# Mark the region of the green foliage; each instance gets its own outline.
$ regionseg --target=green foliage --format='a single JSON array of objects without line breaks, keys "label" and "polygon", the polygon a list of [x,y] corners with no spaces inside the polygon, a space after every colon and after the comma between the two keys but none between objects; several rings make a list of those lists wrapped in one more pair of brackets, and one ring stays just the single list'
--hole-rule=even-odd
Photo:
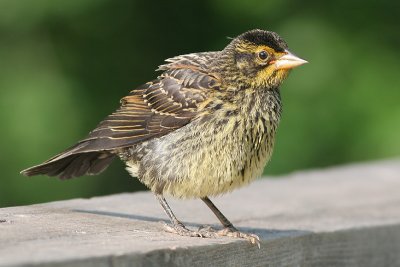
[{"label": "green foliage", "polygon": [[349,162],[400,156],[400,94],[398,18],[395,11],[400,9],[397,1],[349,1],[241,1],[237,0],[205,1],[115,1],[107,0],[98,1],[0,0],[0,99],[2,130],[0,163],[2,168],[0,183],[0,206],[18,205],[76,197],[84,197],[125,191],[144,190],[143,186],[124,171],[122,163],[116,162],[104,173],[97,177],[86,177],[65,181],[44,177],[27,178],[18,174],[21,169],[39,163],[84,137],[101,119],[118,107],[118,102],[129,90],[155,77],[154,70],[165,58],[180,54],[222,49],[228,42],[227,38],[253,28],[269,29],[278,32],[289,44],[292,51],[311,63],[294,70],[282,88],[284,111],[273,158],[266,170],[266,174],[279,174],[299,169],[320,167]]}]

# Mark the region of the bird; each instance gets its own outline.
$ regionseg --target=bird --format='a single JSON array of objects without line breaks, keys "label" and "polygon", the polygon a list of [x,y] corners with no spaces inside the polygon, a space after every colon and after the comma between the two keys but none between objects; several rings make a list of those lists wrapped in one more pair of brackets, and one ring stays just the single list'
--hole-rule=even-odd
[{"label": "bird", "polygon": [[[281,118],[282,106],[279,87],[292,69],[308,62],[289,51],[287,44],[276,32],[254,29],[243,33],[234,38],[221,51],[192,53],[169,58],[157,69],[160,73],[155,79],[136,88],[120,100],[120,107],[102,121],[86,137],[69,148],[40,164],[21,171],[25,176],[44,175],[68,179],[85,175],[96,175],[105,170],[115,158],[119,158],[126,164],[126,168],[130,175],[137,178],[152,191],[170,220],[170,224],[164,223],[164,231],[184,236],[209,238],[223,236],[244,239],[259,245],[259,238],[256,234],[243,232],[237,229],[208,198],[221,195],[248,184],[261,175],[265,165],[271,158],[276,132]],[[166,200],[165,195],[181,199],[200,199],[211,209],[222,225],[222,230],[216,230],[209,227],[202,227],[197,230],[189,229],[176,217]]]}]

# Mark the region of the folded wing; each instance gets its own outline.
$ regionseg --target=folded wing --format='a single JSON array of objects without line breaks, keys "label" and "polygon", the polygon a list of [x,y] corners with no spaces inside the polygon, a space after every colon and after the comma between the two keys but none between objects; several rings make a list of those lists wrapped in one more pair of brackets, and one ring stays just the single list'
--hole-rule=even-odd
[{"label": "folded wing", "polygon": [[214,56],[214,52],[208,53],[191,54],[168,59],[167,64],[160,66],[160,70],[164,71],[157,79],[131,91],[129,95],[121,99],[121,104],[120,108],[103,120],[87,137],[70,148],[41,164],[22,171],[23,174],[28,176],[42,174],[52,176],[57,176],[64,179],[75,177],[87,174],[91,175],[99,173],[107,167],[115,156],[114,151],[119,148],[128,147],[150,139],[160,137],[184,126],[196,118],[200,105],[204,104],[208,95],[214,90],[218,89],[219,83],[218,77],[212,73],[208,73],[204,66]]}]

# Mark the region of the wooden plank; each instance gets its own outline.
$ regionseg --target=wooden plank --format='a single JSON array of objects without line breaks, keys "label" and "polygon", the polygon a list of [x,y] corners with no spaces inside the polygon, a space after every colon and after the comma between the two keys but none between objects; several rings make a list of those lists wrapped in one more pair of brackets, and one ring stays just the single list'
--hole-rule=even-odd
[{"label": "wooden plank", "polygon": [[[163,232],[159,221],[168,221],[153,195],[147,192],[114,195],[89,199],[78,199],[27,206],[0,209],[0,266],[215,266],[219,265],[226,266],[400,266],[400,160],[392,160],[296,173],[275,179],[260,179],[249,186],[225,196],[215,199],[215,203],[238,228],[258,234],[262,240],[260,249],[246,242],[228,238],[209,239],[182,237]],[[207,223],[219,228],[217,220],[200,200],[169,200],[172,208],[178,217],[193,228]]]}]

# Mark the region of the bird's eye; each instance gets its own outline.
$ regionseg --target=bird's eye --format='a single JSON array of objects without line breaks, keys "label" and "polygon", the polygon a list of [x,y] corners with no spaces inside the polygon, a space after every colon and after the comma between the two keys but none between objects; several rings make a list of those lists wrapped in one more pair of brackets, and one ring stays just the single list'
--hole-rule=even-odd
[{"label": "bird's eye", "polygon": [[262,60],[266,60],[268,57],[268,53],[266,51],[262,51],[258,53],[258,57]]}]

